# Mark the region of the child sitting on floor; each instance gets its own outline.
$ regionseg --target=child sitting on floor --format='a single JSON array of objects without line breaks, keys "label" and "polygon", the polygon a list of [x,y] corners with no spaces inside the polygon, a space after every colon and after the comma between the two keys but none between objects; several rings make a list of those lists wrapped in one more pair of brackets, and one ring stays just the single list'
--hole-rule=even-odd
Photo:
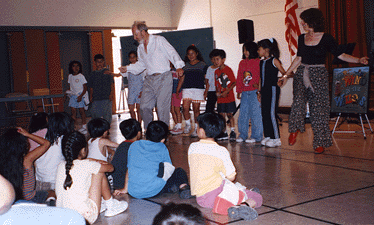
[{"label": "child sitting on floor", "polygon": [[169,131],[167,124],[161,121],[153,121],[147,126],[146,137],[147,140],[140,140],[135,142],[130,146],[128,154],[128,173],[129,177],[128,182],[128,191],[130,195],[136,198],[149,198],[164,193],[179,192],[180,198],[185,199],[190,198],[190,188],[188,184],[188,178],[186,172],[181,168],[176,169],[172,164],[168,150],[164,143],[165,143]]},{"label": "child sitting on floor", "polygon": [[91,137],[91,138],[88,142],[88,148],[89,150],[87,158],[91,158],[105,161],[109,162],[108,161],[109,154],[112,158],[115,152],[115,151],[109,147],[116,148],[120,145],[117,143],[113,142],[108,138],[109,134],[110,125],[109,122],[102,118],[97,118],[89,121],[87,125],[89,133]]},{"label": "child sitting on floor", "polygon": [[70,134],[64,136],[62,140],[62,153],[65,159],[65,161],[58,165],[56,183],[57,207],[68,208],[75,210],[81,214],[91,224],[95,222],[100,212],[106,210],[105,215],[107,217],[114,216],[126,210],[128,206],[128,202],[115,200],[111,194],[109,185],[104,172],[112,172],[114,168],[112,165],[104,161],[92,159],[85,159],[87,155],[87,143],[84,135],[76,131],[75,131]]},{"label": "child sitting on floor", "polygon": [[115,169],[113,173],[111,174],[113,178],[113,185],[116,190],[114,194],[117,195],[121,193],[127,193],[127,186],[128,176],[127,171],[128,157],[128,153],[130,145],[134,142],[140,139],[142,135],[142,129],[140,123],[135,119],[130,119],[120,122],[120,128],[122,135],[127,139],[120,144],[116,150],[111,162]]},{"label": "child sitting on floor", "polygon": [[257,218],[258,214],[253,208],[262,206],[262,196],[256,191],[246,190],[243,185],[231,183],[235,180],[236,174],[236,170],[231,160],[230,155],[226,148],[217,144],[213,139],[222,132],[225,123],[223,117],[214,113],[204,113],[197,118],[198,124],[198,128],[197,133],[200,141],[191,144],[188,151],[188,159],[190,171],[191,190],[191,194],[196,196],[197,203],[202,207],[212,208],[214,213],[225,214],[229,214],[230,218],[237,219],[253,220]]}]

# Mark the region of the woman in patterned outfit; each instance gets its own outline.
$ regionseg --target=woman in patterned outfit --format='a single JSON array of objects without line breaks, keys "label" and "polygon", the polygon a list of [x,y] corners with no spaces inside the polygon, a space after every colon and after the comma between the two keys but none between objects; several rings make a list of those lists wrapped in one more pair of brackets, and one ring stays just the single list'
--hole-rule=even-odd
[{"label": "woman in patterned outfit", "polygon": [[322,12],[318,9],[312,8],[302,12],[300,16],[302,26],[306,33],[299,36],[298,41],[298,49],[297,56],[294,60],[284,76],[279,80],[284,83],[296,68],[297,68],[293,83],[293,101],[289,121],[289,145],[295,144],[298,131],[305,132],[304,120],[306,113],[306,102],[309,103],[310,114],[312,129],[314,134],[313,145],[316,154],[320,154],[324,152],[324,148],[332,146],[332,140],[329,125],[329,118],[330,110],[328,82],[328,73],[324,65],[327,52],[330,52],[342,60],[348,62],[366,64],[369,62],[367,57],[358,58],[344,53],[338,52],[336,42],[332,36],[324,33],[324,20]]}]

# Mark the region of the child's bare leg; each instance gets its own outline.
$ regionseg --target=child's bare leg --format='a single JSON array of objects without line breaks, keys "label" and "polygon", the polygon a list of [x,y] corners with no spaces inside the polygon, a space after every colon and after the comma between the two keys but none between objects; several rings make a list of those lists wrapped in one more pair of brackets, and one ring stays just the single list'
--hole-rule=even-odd
[{"label": "child's bare leg", "polygon": [[80,116],[81,114],[82,123],[83,125],[87,123],[86,120],[86,116],[84,108],[79,108]]},{"label": "child's bare leg", "polygon": [[76,109],[72,107],[71,106],[71,110],[72,116],[71,116],[74,121],[75,124],[76,122]]},{"label": "child's bare leg", "polygon": [[135,108],[135,104],[130,104],[132,105],[128,104],[129,109],[131,118],[136,119],[136,115],[134,110]]},{"label": "child's bare leg", "polygon": [[177,117],[174,106],[171,106],[170,112],[171,112],[174,123],[177,124],[178,123],[177,118]]},{"label": "child's bare leg", "polygon": [[89,191],[89,198],[93,200],[96,204],[98,208],[99,213],[100,212],[101,204],[102,188],[103,178],[106,177],[104,173],[100,173],[96,174],[93,174],[91,180],[91,185]]},{"label": "child's bare leg", "polygon": [[247,203],[251,208],[255,208],[256,204],[256,202],[252,199],[248,198],[250,199],[248,199],[244,202]]},{"label": "child's bare leg", "polygon": [[191,118],[189,111],[190,103],[191,105],[192,100],[183,100],[183,115],[185,120],[190,120],[190,116]]},{"label": "child's bare leg", "polygon": [[174,109],[174,113],[176,114],[176,120],[177,118],[176,123],[182,123],[182,114],[180,110],[180,107],[174,106],[173,105]]},{"label": "child's bare leg", "polygon": [[142,122],[142,118],[140,112],[140,104],[136,103],[136,108],[137,120],[140,124]]},{"label": "child's bare leg", "polygon": [[200,112],[200,103],[196,103],[194,102],[192,103],[193,107],[194,117],[195,125],[197,122],[197,117],[199,116]]},{"label": "child's bare leg", "polygon": [[106,177],[104,173],[104,176],[102,180],[102,195],[105,201],[106,200],[107,200],[111,198],[112,196],[110,189],[110,188],[107,177]]},{"label": "child's bare leg", "polygon": [[235,127],[235,121],[233,116],[232,113],[227,113],[227,116],[230,122],[230,127]]}]

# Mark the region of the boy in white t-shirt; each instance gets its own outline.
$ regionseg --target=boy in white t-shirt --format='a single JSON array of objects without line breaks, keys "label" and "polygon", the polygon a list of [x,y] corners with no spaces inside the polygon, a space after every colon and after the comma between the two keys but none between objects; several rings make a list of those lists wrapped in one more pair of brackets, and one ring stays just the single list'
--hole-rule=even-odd
[{"label": "boy in white t-shirt", "polygon": [[82,64],[78,61],[73,61],[69,63],[69,70],[68,83],[70,86],[70,90],[66,92],[70,96],[69,105],[71,109],[72,117],[76,122],[76,110],[78,109],[82,119],[82,127],[79,131],[83,133],[87,133],[85,109],[89,103],[87,88],[87,82],[84,75],[82,73]]}]

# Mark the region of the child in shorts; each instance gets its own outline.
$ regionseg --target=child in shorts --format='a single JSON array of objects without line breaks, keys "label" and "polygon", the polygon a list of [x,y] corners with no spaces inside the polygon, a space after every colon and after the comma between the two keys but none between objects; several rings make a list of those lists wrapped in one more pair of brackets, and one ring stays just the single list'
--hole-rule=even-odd
[{"label": "child in shorts", "polygon": [[89,103],[89,99],[87,89],[87,81],[82,73],[82,64],[78,61],[73,61],[69,63],[69,69],[68,84],[70,85],[70,89],[67,92],[70,98],[69,102],[69,106],[71,110],[72,117],[75,121],[77,120],[76,115],[78,108],[82,121],[82,127],[79,131],[84,134],[87,133],[86,118],[85,109]]},{"label": "child in shorts", "polygon": [[181,89],[177,94],[177,89],[179,81],[179,79],[175,69],[172,63],[170,63],[172,75],[173,77],[173,88],[172,92],[171,109],[172,118],[173,118],[175,124],[174,128],[170,131],[171,134],[176,135],[181,134],[183,133],[182,126],[182,116],[180,107],[181,105],[182,96]]},{"label": "child in shorts", "polygon": [[[230,141],[236,141],[235,124],[233,114],[236,110],[235,96],[233,90],[236,84],[236,80],[233,72],[231,68],[224,64],[226,58],[226,54],[224,50],[219,49],[213,53],[213,60],[215,64],[218,68],[215,72],[215,81],[217,100],[217,109],[218,113],[222,115],[225,119],[226,115],[230,122],[231,129],[230,136]],[[229,138],[226,129],[217,137],[217,140],[226,140]]]}]

